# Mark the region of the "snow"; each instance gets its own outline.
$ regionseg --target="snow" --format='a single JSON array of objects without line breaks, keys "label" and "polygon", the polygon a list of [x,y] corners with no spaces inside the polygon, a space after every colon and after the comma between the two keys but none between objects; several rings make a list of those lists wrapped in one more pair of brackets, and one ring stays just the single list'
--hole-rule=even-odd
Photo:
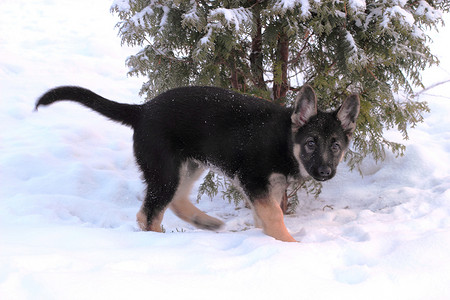
[{"label": "snow", "polygon": [[196,2],[193,2],[193,4],[191,0],[192,7],[191,9],[182,15],[183,22],[182,20],[183,27],[186,24],[190,23],[195,26],[197,24],[201,21],[200,20],[198,13],[198,7]]},{"label": "snow", "polygon": [[434,21],[442,17],[442,13],[438,10],[437,10],[432,7],[425,1],[421,1],[420,0],[419,5],[416,10],[416,14],[426,16],[430,21]]},{"label": "snow", "polygon": [[200,40],[200,44],[203,45],[207,45],[209,43],[213,33],[213,27],[209,27],[207,32]]},{"label": "snow", "polygon": [[[382,12],[383,21],[381,22],[381,26],[385,28],[388,28],[390,24],[392,19],[394,19],[399,20],[402,25],[408,25],[412,27],[413,27],[415,20],[413,15],[402,7],[398,5],[397,5],[390,7],[386,8],[384,12]],[[372,13],[376,14],[380,14],[381,10],[379,8],[375,9],[374,9]],[[368,23],[368,21],[365,22]]]},{"label": "snow", "polygon": [[[301,15],[304,16],[308,16],[310,13],[311,6],[308,0],[277,0],[274,4],[274,8],[275,8],[284,12],[283,13],[287,11],[288,10],[292,10],[297,7],[300,6],[301,10]],[[319,2],[321,1],[317,1],[315,2]]]},{"label": "snow", "polygon": [[351,63],[359,61],[357,60],[358,52],[358,48],[354,39],[350,32],[346,30],[346,39],[350,46],[350,52],[351,56],[350,56],[349,60]]},{"label": "snow", "polygon": [[362,11],[366,9],[366,1],[364,0],[350,0],[349,2],[349,6],[355,11]]},{"label": "snow", "polygon": [[168,15],[170,11],[170,8],[166,6],[162,6],[163,13],[163,17],[162,17],[159,25],[161,28],[165,27],[165,26],[167,23]]},{"label": "snow", "polygon": [[413,26],[415,22],[414,16],[409,12],[403,8],[399,6],[395,6],[390,9],[387,9],[386,13],[390,13],[393,18],[395,14],[402,16],[403,20],[408,24],[411,26]]},{"label": "snow", "polygon": [[224,20],[223,26],[227,26],[228,28],[233,29],[237,32],[239,32],[240,27],[251,23],[252,18],[252,14],[251,10],[241,7],[239,8],[228,9],[224,8],[218,8],[214,9],[209,12],[208,19],[216,19],[220,16],[223,16]]},{"label": "snow", "polygon": [[118,8],[116,9],[120,12],[125,12],[129,11],[131,7],[129,1],[130,0],[114,0],[112,6],[111,4],[111,8]]},{"label": "snow", "polygon": [[[252,13],[250,9],[240,7],[231,9],[221,8],[212,9],[208,14],[207,19],[208,19],[208,23],[205,28],[199,30],[207,31],[206,32],[199,42],[199,49],[196,50],[197,55],[200,54],[202,48],[209,47],[214,47],[213,41],[216,38],[214,33],[222,31],[225,27],[235,32],[235,34],[241,34],[242,29],[252,24]],[[196,12],[197,8],[195,4],[192,9],[187,14],[183,15],[184,19],[183,22],[190,22],[194,24],[198,22]]]},{"label": "snow", "polygon": [[[154,13],[153,9],[149,6],[147,6],[140,11],[134,14],[131,19],[136,27],[145,27],[145,18],[154,14]],[[123,9],[124,8],[119,6],[118,5],[119,9]],[[164,24],[163,21],[161,21],[162,25]]]},{"label": "snow", "polygon": [[[112,99],[130,103],[141,103],[137,95],[143,80],[126,77],[125,58],[138,50],[121,47],[114,26],[118,20],[109,13],[110,1],[37,0],[0,1],[0,129],[0,299],[129,299],[140,297],[170,299],[245,299],[448,299],[450,295],[450,122],[449,83],[440,85],[421,94],[420,99],[429,102],[432,112],[425,117],[425,122],[411,130],[405,157],[396,158],[388,153],[385,161],[377,164],[368,158],[362,166],[363,177],[341,165],[335,178],[324,184],[323,192],[317,200],[302,194],[296,214],[285,217],[288,230],[302,243],[283,243],[272,239],[253,227],[251,212],[242,206],[237,208],[218,197],[211,201],[205,196],[198,205],[202,210],[225,221],[225,229],[218,233],[195,229],[167,212],[163,223],[166,234],[139,231],[134,217],[142,201],[144,187],[132,156],[131,130],[73,103],[58,103],[33,113],[35,99],[49,88],[64,84],[84,86]],[[450,79],[449,28],[443,28],[434,38],[433,48],[442,64],[423,73],[426,87]],[[398,139],[399,133],[389,132],[389,138]]]}]

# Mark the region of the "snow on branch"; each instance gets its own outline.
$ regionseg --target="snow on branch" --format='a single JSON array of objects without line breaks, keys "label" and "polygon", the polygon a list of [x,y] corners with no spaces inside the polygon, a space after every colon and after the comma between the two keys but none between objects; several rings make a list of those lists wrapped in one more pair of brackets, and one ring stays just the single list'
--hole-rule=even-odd
[{"label": "snow on branch", "polygon": [[131,7],[129,1],[130,0],[114,0],[111,6],[112,11],[113,9],[117,11],[118,12],[125,12],[125,13],[129,11]]},{"label": "snow on branch", "polygon": [[[298,7],[300,7],[301,12],[301,16],[305,17],[309,16],[311,7],[308,0],[279,0],[274,3],[273,9],[278,11],[282,14],[284,15],[288,10],[291,11]],[[321,2],[318,0],[314,1],[317,2]]]},{"label": "snow on branch", "polygon": [[207,32],[200,40],[200,44],[202,45],[206,45],[211,42],[212,42],[211,40],[213,31],[212,27],[209,27]]},{"label": "snow on branch", "polygon": [[241,28],[252,24],[252,14],[251,10],[247,8],[240,7],[232,9],[220,8],[212,9],[209,15],[208,20],[212,22],[217,21],[221,22],[223,26],[225,26],[234,31],[239,32]]},{"label": "snow on branch", "polygon": [[352,10],[357,11],[364,11],[366,8],[366,1],[364,0],[350,0],[349,3],[350,6]]},{"label": "snow on branch", "polygon": [[352,63],[357,63],[358,61],[358,48],[355,41],[353,37],[349,31],[346,31],[346,39],[350,46],[350,55],[349,62]]},{"label": "snow on branch", "polygon": [[201,12],[198,11],[198,7],[197,2],[194,1],[192,4],[192,8],[182,15],[182,25],[185,26],[191,26],[195,27],[198,31],[202,31]]},{"label": "snow on branch", "polygon": [[[207,18],[208,23],[204,27],[205,35],[200,39],[199,48],[196,52],[198,55],[203,47],[214,47],[213,43],[216,32],[223,30],[223,28],[227,28],[237,34],[242,34],[245,28],[252,26],[253,19],[253,15],[250,9],[241,7],[232,9],[218,8],[211,10]],[[184,22],[189,23],[193,23],[197,22],[196,18],[195,7],[184,15]]]},{"label": "snow on branch", "polygon": [[442,12],[439,10],[432,7],[425,1],[421,1],[420,0],[419,5],[416,10],[416,14],[423,16],[425,16],[429,21],[434,22],[442,18]]},{"label": "snow on branch", "polygon": [[396,19],[400,21],[405,25],[406,24],[411,26],[411,28],[414,24],[415,20],[413,15],[405,9],[398,5],[391,7],[386,9],[386,10],[383,16],[384,18],[382,24],[381,22],[381,26],[387,28],[392,19]]},{"label": "snow on branch", "polygon": [[166,6],[162,6],[163,14],[163,15],[160,22],[159,26],[162,28],[167,24],[168,15],[170,11],[170,8]]}]

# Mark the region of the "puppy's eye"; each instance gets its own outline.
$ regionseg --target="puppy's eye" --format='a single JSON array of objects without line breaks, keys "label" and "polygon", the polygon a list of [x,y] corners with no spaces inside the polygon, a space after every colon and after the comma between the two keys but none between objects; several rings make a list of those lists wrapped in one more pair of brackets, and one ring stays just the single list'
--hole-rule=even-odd
[{"label": "puppy's eye", "polygon": [[314,151],[316,147],[316,143],[312,140],[310,140],[306,142],[306,146],[307,150],[313,151],[313,149]]},{"label": "puppy's eye", "polygon": [[331,149],[333,152],[337,152],[340,151],[340,147],[339,143],[336,142],[332,144]]}]

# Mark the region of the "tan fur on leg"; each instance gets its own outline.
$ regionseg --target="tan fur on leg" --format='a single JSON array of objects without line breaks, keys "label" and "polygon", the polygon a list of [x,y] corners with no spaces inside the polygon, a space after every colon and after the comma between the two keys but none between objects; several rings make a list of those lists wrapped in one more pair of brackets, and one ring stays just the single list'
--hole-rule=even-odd
[{"label": "tan fur on leg", "polygon": [[180,182],[178,188],[172,201],[170,207],[177,216],[186,222],[190,223],[198,228],[210,230],[218,230],[223,226],[223,222],[206,214],[194,206],[189,199],[189,195],[195,181],[199,178],[203,171],[202,167],[194,170],[189,168],[189,161],[182,166],[180,170]]},{"label": "tan fur on leg", "polygon": [[246,204],[246,208],[250,208],[251,209],[254,222],[254,226],[257,228],[261,228],[262,230],[263,226],[262,221],[261,221],[256,212],[255,206],[249,201],[247,199]]},{"label": "tan fur on leg", "polygon": [[287,178],[281,174],[273,173],[269,179],[269,194],[266,198],[260,199],[255,199],[253,205],[256,216],[255,220],[259,219],[259,225],[262,225],[264,233],[279,240],[289,242],[294,242],[296,241],[289,233],[284,223],[284,216],[280,205],[287,186]]},{"label": "tan fur on leg", "polygon": [[161,223],[162,222],[165,211],[166,210],[161,211],[158,216],[154,218],[150,225],[148,222],[147,217],[147,215],[143,211],[142,207],[137,214],[136,216],[138,225],[143,231],[147,231],[162,232]]},{"label": "tan fur on leg", "polygon": [[208,215],[197,208],[186,198],[176,198],[171,203],[170,207],[178,217],[187,222],[197,227],[202,229],[213,230],[218,230],[223,226],[223,222],[215,218]]},{"label": "tan fur on leg", "polygon": [[141,208],[136,215],[137,223],[141,230],[146,231],[150,230],[148,228],[147,218],[146,214],[142,211],[142,208]]},{"label": "tan fur on leg", "polygon": [[261,220],[264,233],[268,235],[273,237],[278,240],[288,242],[297,242],[289,233],[284,223],[284,219],[282,211],[280,205],[275,201],[271,199],[262,199],[254,202],[255,211],[260,220]]}]

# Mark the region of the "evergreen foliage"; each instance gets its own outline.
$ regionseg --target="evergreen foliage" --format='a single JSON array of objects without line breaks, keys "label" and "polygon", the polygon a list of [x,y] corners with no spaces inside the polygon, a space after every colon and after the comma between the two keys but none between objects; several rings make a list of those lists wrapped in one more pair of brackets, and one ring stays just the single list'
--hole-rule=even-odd
[{"label": "evergreen foliage", "polygon": [[426,30],[443,25],[441,14],[450,10],[449,0],[343,0],[339,1],[311,0],[227,0],[219,1],[197,0],[115,0],[111,8],[122,19],[117,25],[123,44],[142,47],[139,52],[126,59],[132,76],[139,75],[149,79],[142,87],[141,93],[149,99],[162,92],[174,87],[192,85],[207,85],[225,87],[266,98],[283,105],[292,101],[297,90],[305,83],[310,83],[318,93],[320,109],[337,108],[344,97],[354,91],[361,95],[361,110],[352,150],[347,153],[347,161],[351,167],[357,167],[362,158],[371,153],[377,159],[383,159],[386,147],[398,155],[403,155],[404,145],[387,140],[383,135],[384,129],[397,128],[407,140],[407,128],[422,121],[422,113],[428,111],[426,103],[414,100],[413,88],[422,86],[420,71],[438,62],[437,58],[430,52]]}]

